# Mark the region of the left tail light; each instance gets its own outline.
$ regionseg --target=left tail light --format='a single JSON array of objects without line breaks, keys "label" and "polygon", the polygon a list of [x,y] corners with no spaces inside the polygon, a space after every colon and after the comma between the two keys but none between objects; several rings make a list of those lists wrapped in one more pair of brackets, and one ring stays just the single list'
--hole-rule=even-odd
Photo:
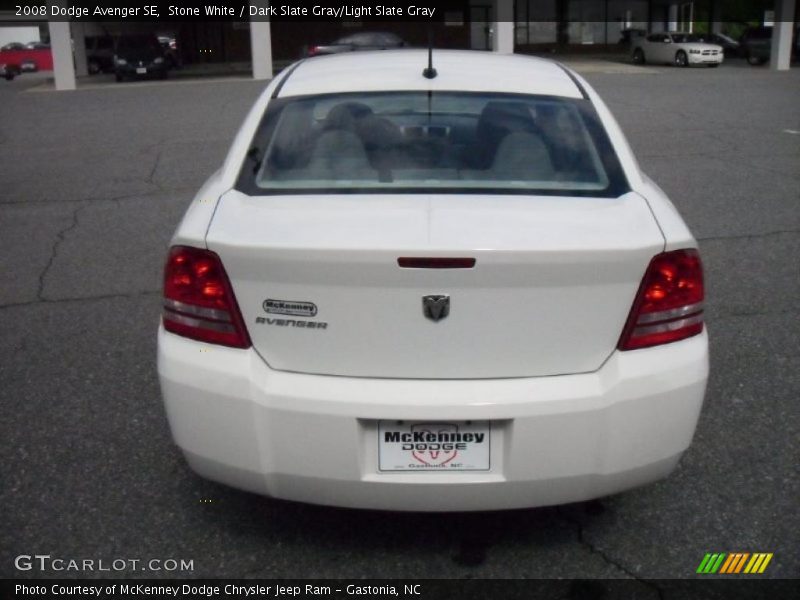
[{"label": "left tail light", "polygon": [[162,316],[164,327],[167,331],[196,340],[238,348],[249,348],[251,343],[230,283],[219,256],[208,250],[184,246],[175,246],[170,249],[164,273],[163,308]]}]

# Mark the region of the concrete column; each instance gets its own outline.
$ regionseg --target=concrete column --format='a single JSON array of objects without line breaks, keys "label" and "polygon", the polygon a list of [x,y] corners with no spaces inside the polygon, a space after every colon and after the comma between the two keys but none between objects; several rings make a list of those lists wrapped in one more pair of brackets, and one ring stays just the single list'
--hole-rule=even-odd
[{"label": "concrete column", "polygon": [[71,29],[72,35],[76,76],[88,76],[88,69],[85,42],[85,26],[83,22],[79,21],[71,22]]},{"label": "concrete column", "polygon": [[670,4],[668,8],[668,24],[667,31],[672,32],[677,31],[678,27],[678,4]]},{"label": "concrete column", "polygon": [[494,30],[493,51],[502,54],[514,54],[514,11],[513,0],[496,0],[495,12],[496,20]]},{"label": "concrete column", "polygon": [[790,66],[794,20],[795,18],[794,10],[795,0],[776,0],[776,19],[772,34],[770,62],[770,69],[775,70],[789,70]]},{"label": "concrete column", "polygon": [[56,90],[76,90],[75,70],[71,42],[69,22],[49,22],[49,26],[51,50],[53,56],[55,84]]},{"label": "concrete column", "polygon": [[251,20],[250,26],[253,78],[259,80],[267,80],[273,77],[271,35],[271,23],[268,21],[259,21]]}]

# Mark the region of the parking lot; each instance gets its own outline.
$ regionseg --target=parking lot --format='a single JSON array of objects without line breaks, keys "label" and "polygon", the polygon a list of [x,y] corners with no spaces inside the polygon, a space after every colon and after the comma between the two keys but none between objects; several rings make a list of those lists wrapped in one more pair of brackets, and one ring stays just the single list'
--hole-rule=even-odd
[{"label": "parking lot", "polygon": [[[660,67],[612,69],[584,61],[577,65],[614,111],[646,172],[669,194],[699,241],[706,269],[708,325],[712,356],[710,385],[694,444],[669,480],[590,504],[484,514],[417,514],[352,511],[276,501],[219,486],[191,474],[172,442],[160,398],[155,367],[155,334],[160,312],[160,276],[169,237],[198,186],[220,165],[234,133],[264,83],[243,80],[117,85],[67,92],[40,91],[30,78],[0,83],[0,392],[3,417],[0,421],[0,577],[81,576],[77,573],[16,571],[14,556],[39,553],[67,559],[193,559],[192,572],[144,572],[145,576],[238,577],[692,578],[705,552],[774,552],[766,577],[799,578],[800,419],[800,70],[778,73],[737,62],[715,70]],[[642,582],[642,597],[659,597],[655,584]],[[138,570],[125,570],[114,575],[142,576]]]}]

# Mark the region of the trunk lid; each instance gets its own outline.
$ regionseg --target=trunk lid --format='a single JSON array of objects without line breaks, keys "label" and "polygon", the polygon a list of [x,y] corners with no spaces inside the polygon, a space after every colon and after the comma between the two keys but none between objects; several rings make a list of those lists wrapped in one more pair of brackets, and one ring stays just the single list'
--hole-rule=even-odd
[{"label": "trunk lid", "polygon": [[[316,374],[397,378],[484,378],[546,376],[595,371],[614,350],[647,265],[664,247],[664,239],[643,197],[630,192],[617,199],[498,195],[308,195],[250,197],[232,190],[221,198],[207,235],[207,246],[221,256],[255,349],[273,369]],[[399,268],[398,257],[475,257],[474,269]],[[425,295],[449,295],[449,314],[437,322],[425,317],[422,300]]]}]

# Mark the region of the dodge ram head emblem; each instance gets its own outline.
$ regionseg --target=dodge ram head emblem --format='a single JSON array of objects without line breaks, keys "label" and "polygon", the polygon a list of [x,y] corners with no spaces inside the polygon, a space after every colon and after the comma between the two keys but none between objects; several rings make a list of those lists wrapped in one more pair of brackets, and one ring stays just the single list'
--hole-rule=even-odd
[{"label": "dodge ram head emblem", "polygon": [[447,317],[450,311],[450,298],[446,295],[427,295],[422,297],[423,313],[427,318],[437,322]]}]

